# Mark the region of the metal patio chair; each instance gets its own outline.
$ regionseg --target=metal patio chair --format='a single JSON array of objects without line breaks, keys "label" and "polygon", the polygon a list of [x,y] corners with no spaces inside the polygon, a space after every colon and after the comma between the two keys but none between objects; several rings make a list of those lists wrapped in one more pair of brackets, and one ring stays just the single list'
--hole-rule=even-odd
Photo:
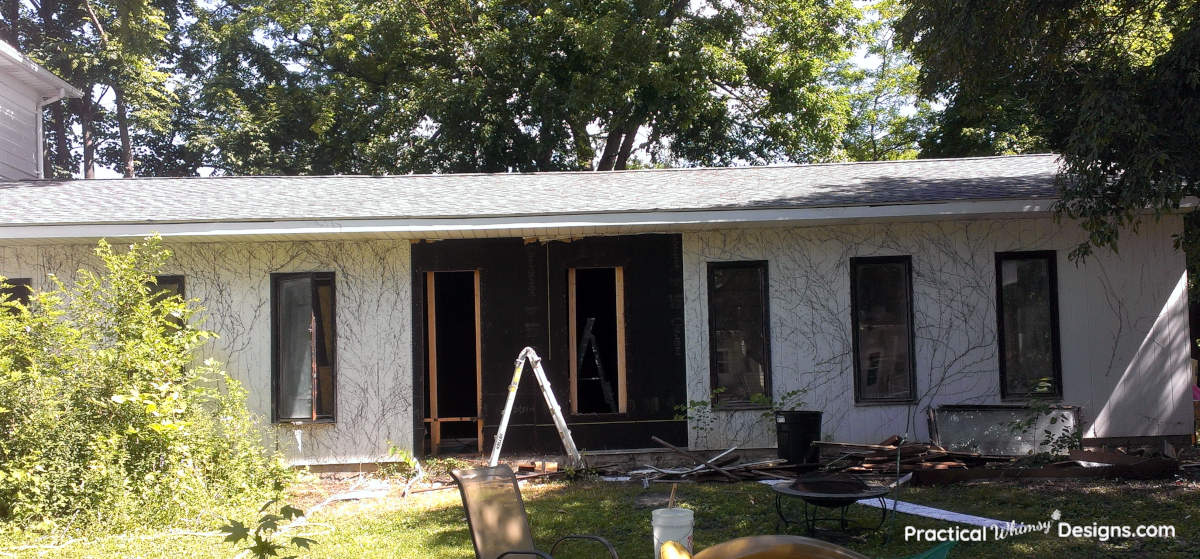
[{"label": "metal patio chair", "polygon": [[567,535],[554,542],[549,553],[538,550],[534,545],[531,529],[515,475],[507,465],[467,470],[452,470],[451,475],[458,484],[477,559],[497,559],[511,557],[553,559],[552,555],[561,543],[568,540],[582,540],[596,542],[604,546],[613,559],[619,559],[614,547],[602,537],[590,535]]}]

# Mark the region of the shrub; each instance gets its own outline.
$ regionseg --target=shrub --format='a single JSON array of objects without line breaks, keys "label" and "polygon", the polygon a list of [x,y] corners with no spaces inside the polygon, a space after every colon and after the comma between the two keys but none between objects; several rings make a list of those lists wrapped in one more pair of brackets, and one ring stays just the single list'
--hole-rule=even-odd
[{"label": "shrub", "polygon": [[34,293],[28,308],[11,301],[0,301],[0,517],[30,528],[67,529],[100,526],[117,531],[135,526],[191,523],[201,525],[234,508],[252,506],[279,491],[288,473],[278,458],[264,453],[260,432],[245,403],[245,391],[214,362],[195,363],[195,350],[215,334],[195,327],[188,320],[200,310],[192,302],[159,293],[153,277],[171,255],[155,237],[117,253],[102,240],[95,251],[103,264],[102,274],[80,271],[71,287],[54,277],[52,291]]}]

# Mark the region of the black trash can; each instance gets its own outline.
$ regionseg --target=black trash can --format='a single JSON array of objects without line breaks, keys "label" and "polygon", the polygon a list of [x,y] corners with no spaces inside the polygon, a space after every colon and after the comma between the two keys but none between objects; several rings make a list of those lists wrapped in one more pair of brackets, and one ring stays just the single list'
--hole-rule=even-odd
[{"label": "black trash can", "polygon": [[822,411],[776,411],[775,416],[779,458],[795,464],[814,462],[818,460],[819,449],[811,443],[820,440]]}]

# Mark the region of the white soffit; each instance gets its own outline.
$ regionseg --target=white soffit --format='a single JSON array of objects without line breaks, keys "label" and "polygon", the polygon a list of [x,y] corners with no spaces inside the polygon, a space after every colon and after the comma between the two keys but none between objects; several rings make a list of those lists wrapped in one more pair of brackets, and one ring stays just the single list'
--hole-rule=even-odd
[{"label": "white soffit", "polygon": [[43,98],[70,97],[77,98],[83,95],[81,91],[52,73],[23,54],[14,47],[6,42],[0,40],[0,73],[12,78],[36,91]]}]

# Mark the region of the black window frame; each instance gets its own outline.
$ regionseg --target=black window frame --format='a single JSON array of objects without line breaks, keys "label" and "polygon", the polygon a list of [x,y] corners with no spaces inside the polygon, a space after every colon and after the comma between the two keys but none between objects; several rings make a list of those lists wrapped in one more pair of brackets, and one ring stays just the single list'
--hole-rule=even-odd
[{"label": "black window frame", "polygon": [[[270,273],[270,295],[271,359],[271,422],[279,424],[336,424],[337,412],[337,380],[338,372],[337,349],[337,291],[336,274],[330,270],[317,272]],[[331,384],[333,391],[331,402],[331,412],[328,417],[308,418],[282,418],[279,413],[280,366],[279,321],[277,306],[279,285],[282,280],[296,277],[309,277],[311,284],[311,293],[312,301],[317,301],[317,279],[328,279],[330,284],[330,315],[329,326],[332,340],[329,359],[331,371]]]},{"label": "black window frame", "polygon": [[[851,257],[849,261],[850,276],[851,321],[854,398],[856,405],[876,405],[911,404],[917,402],[915,334],[914,319],[915,312],[912,255],[891,255],[887,256]],[[907,397],[893,398],[863,397],[861,379],[863,372],[861,368],[859,332],[859,304],[857,290],[858,266],[876,264],[897,264],[904,264],[907,292],[907,309],[909,384],[910,391]]]},{"label": "black window frame", "polygon": [[[1035,250],[1033,251],[1016,251],[996,252],[995,257],[996,309],[997,331],[997,354],[1001,399],[1006,401],[1043,400],[1062,400],[1063,389],[1059,307],[1059,289],[1057,271],[1057,250]],[[1046,393],[1028,392],[1011,393],[1008,389],[1005,358],[1002,268],[1002,263],[1006,260],[1029,260],[1038,258],[1046,260],[1050,287],[1051,337],[1051,344],[1053,356],[1053,368],[1054,390]]]},{"label": "black window frame", "polygon": [[[186,279],[184,275],[180,274],[161,274],[155,276],[154,282],[149,286],[152,291],[152,297],[156,301],[169,296],[177,295],[185,301],[187,300],[186,291]],[[184,324],[184,320],[180,317],[172,317],[170,321],[178,328],[182,328]],[[178,285],[178,292],[173,292],[165,288],[163,283],[170,284],[174,283]]]},{"label": "black window frame", "polygon": [[[7,284],[12,287],[4,288],[0,291],[8,295],[10,300],[20,303],[24,307],[28,308],[31,300],[33,291],[32,282],[32,278],[9,278],[5,277],[1,283]],[[25,288],[25,295],[23,296],[17,293],[18,289]]]},{"label": "black window frame", "polygon": [[728,410],[765,409],[771,406],[767,403],[759,404],[748,401],[718,404],[717,359],[717,350],[712,318],[712,303],[714,292],[712,277],[714,271],[724,269],[756,269],[760,271],[760,292],[762,300],[762,331],[764,342],[763,352],[764,362],[764,395],[768,402],[773,402],[773,372],[771,346],[770,313],[769,266],[768,260],[745,260],[741,261],[707,261],[706,279],[707,295],[706,303],[709,350],[710,404],[713,409]]}]

